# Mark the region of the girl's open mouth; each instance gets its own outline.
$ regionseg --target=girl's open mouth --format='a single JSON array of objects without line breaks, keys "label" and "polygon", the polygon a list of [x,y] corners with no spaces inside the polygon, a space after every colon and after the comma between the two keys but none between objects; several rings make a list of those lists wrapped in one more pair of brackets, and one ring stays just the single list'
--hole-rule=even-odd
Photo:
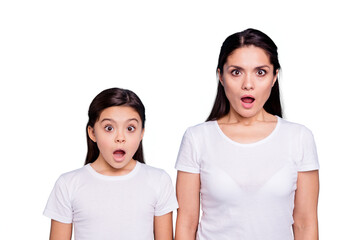
[{"label": "girl's open mouth", "polygon": [[115,161],[121,161],[123,160],[126,153],[124,150],[120,149],[116,150],[113,152],[113,154]]}]

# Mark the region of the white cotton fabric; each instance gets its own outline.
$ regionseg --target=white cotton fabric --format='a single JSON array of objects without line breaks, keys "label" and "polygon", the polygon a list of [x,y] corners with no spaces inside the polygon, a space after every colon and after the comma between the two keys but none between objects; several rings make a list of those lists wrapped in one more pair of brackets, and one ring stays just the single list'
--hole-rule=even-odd
[{"label": "white cotton fabric", "polygon": [[232,240],[236,239],[247,240],[294,240],[292,231],[294,200],[298,172],[319,169],[316,147],[311,131],[302,125],[289,122],[278,117],[277,125],[270,135],[260,141],[249,144],[243,144],[233,141],[224,134],[216,121],[209,121],[187,129],[183,138],[175,167],[177,170],[200,174],[201,185],[200,190],[202,215],[197,232],[197,240]]},{"label": "white cotton fabric", "polygon": [[108,240],[148,240],[154,238],[153,229],[154,216],[160,216],[168,213],[174,210],[178,207],[176,198],[170,176],[163,170],[159,169],[137,162],[135,167],[129,174],[122,176],[106,176],[98,173],[88,164],[81,168],[61,175],[57,181],[44,211],[44,215],[57,221],[65,223],[74,223],[74,235],[76,240],[97,240],[101,239]]}]

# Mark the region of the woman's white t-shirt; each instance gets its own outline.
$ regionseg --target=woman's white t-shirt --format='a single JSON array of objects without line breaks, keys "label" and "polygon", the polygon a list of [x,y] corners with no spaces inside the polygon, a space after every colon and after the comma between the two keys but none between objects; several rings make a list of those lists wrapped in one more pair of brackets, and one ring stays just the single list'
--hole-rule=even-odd
[{"label": "woman's white t-shirt", "polygon": [[103,239],[110,240],[114,239],[139,240],[148,240],[154,238],[153,227],[154,216],[160,216],[177,209],[177,202],[170,176],[163,170],[136,162],[136,166],[129,174],[122,176],[106,176],[98,173],[88,164],[81,168],[61,175],[57,181],[44,211],[44,215],[59,222],[74,224],[74,234],[76,240],[96,240]]},{"label": "woman's white t-shirt", "polygon": [[302,125],[289,122],[278,117],[277,125],[271,134],[265,138],[257,142],[249,144],[243,144],[233,141],[224,134],[216,121],[209,121],[187,129],[183,137],[175,168],[181,171],[200,174],[201,188],[200,186],[202,217],[198,226],[197,235],[197,240],[232,240],[236,239],[249,240],[289,240],[294,239],[292,230],[294,201],[298,172],[314,170],[319,168],[315,143],[311,131]]}]

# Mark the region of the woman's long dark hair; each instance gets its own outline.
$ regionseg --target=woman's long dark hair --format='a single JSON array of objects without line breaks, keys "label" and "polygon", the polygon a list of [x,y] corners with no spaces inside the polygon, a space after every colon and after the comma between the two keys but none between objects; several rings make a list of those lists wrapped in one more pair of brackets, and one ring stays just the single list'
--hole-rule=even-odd
[{"label": "woman's long dark hair", "polygon": [[[88,151],[86,157],[85,164],[92,163],[98,158],[99,154],[99,150],[96,143],[91,140],[88,134],[88,128],[89,126],[93,128],[96,122],[99,118],[103,110],[109,107],[116,106],[127,106],[133,108],[139,115],[141,119],[142,123],[142,127],[144,130],[145,122],[145,108],[139,97],[135,93],[131,91],[126,89],[116,88],[111,88],[103,91],[96,96],[91,103],[89,108],[88,115],[89,119],[86,128],[86,134]],[[145,164],[143,152],[142,141],[141,141],[138,148],[133,157],[136,160]]]},{"label": "woman's long dark hair", "polygon": [[[280,70],[280,64],[278,58],[277,47],[273,41],[267,35],[262,32],[258,30],[249,28],[241,32],[236,33],[226,38],[221,48],[219,56],[217,69],[219,70],[219,74],[223,74],[223,67],[226,62],[229,55],[235,50],[239,48],[252,45],[261,48],[268,54],[270,61],[274,68],[273,74],[276,74],[276,70]],[[224,116],[228,113],[230,109],[230,105],[229,101],[226,97],[224,88],[219,81],[218,86],[217,93],[213,107],[211,112],[209,116],[206,121],[218,120],[220,118]],[[282,110],[280,98],[279,83],[277,76],[277,80],[272,88],[270,95],[268,99],[264,105],[264,108],[268,113],[282,117]]]}]

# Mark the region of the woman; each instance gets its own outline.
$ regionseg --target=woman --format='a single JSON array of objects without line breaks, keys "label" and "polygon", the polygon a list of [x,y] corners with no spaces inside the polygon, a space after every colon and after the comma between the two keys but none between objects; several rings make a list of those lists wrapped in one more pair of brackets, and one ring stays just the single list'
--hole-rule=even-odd
[{"label": "woman", "polygon": [[[304,126],[283,120],[279,92],[278,76],[280,68],[276,45],[266,34],[254,29],[249,29],[229,36],[224,42],[220,52],[217,70],[219,79],[218,90],[213,108],[206,122],[187,129],[182,141],[176,165],[178,172],[176,188],[179,206],[176,227],[175,240],[228,240],[241,239],[258,240],[318,239],[317,208],[319,186],[317,153],[312,133]],[[199,224],[200,202],[202,210],[202,216]]]}]

